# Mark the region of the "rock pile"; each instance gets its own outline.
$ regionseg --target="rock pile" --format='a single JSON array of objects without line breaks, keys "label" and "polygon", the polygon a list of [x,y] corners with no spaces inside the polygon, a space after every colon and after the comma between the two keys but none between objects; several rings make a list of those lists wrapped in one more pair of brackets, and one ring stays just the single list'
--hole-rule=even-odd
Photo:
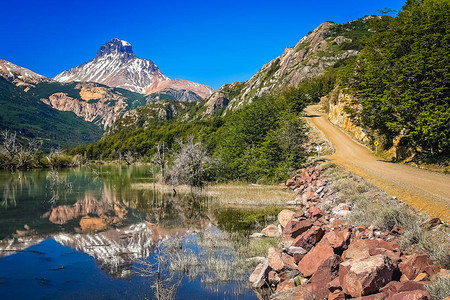
[{"label": "rock pile", "polygon": [[[318,208],[316,205],[332,194],[321,171],[312,167],[301,170],[301,175],[287,181],[286,185],[295,191],[301,204],[301,209],[281,211],[278,216],[279,225],[278,229],[282,239],[283,249],[270,248],[266,259],[257,266],[250,278],[250,282],[255,289],[270,287],[274,292],[269,299],[347,299],[351,298],[366,299],[430,299],[430,295],[424,287],[439,270],[426,254],[417,254],[407,255],[401,252],[398,241],[399,227],[389,232],[378,231],[372,226],[345,226],[342,219],[352,211],[349,205],[341,204],[326,212]],[[277,232],[277,226],[269,225],[260,236],[274,236]]]}]

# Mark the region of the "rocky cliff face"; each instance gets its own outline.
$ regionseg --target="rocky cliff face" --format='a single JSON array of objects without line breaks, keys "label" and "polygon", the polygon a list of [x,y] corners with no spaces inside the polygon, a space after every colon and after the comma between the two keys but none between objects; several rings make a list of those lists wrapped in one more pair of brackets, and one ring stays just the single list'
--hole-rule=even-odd
[{"label": "rocky cliff face", "polygon": [[320,104],[323,109],[328,113],[328,119],[334,124],[350,134],[351,137],[361,143],[366,144],[370,143],[368,132],[362,127],[359,124],[358,112],[361,108],[357,105],[353,104],[355,99],[350,95],[345,93],[337,86],[331,93],[326,96],[322,97]]},{"label": "rocky cliff face", "polygon": [[41,99],[42,102],[60,111],[70,111],[87,121],[92,122],[105,129],[109,128],[113,123],[127,111],[148,103],[143,96],[129,92],[125,95],[123,91],[92,83],[79,83],[77,84],[70,84],[74,87],[68,91],[64,88],[55,88],[50,95],[44,95]]},{"label": "rocky cliff face", "polygon": [[[274,59],[266,64],[252,77],[248,81],[241,83],[236,82],[222,87],[209,99],[218,97],[216,95],[227,98],[229,102],[227,110],[233,110],[253,101],[253,99],[290,86],[295,87],[304,80],[321,74],[327,69],[350,57],[356,56],[358,52],[358,41],[361,36],[370,34],[368,27],[369,17],[344,24],[335,24],[331,22],[325,22],[300,40],[294,47],[286,49],[282,55]],[[214,100],[209,104],[213,105]],[[208,111],[213,111],[210,107]]]},{"label": "rocky cliff face", "polygon": [[191,91],[203,98],[207,97],[213,93],[214,89],[201,84],[181,79],[170,79],[164,75],[157,65],[150,60],[138,58],[133,52],[131,44],[125,41],[115,38],[104,44],[97,53],[96,57],[86,63],[59,74],[54,79],[60,82],[97,82],[112,87],[118,87],[142,94],[150,94],[168,88]]}]

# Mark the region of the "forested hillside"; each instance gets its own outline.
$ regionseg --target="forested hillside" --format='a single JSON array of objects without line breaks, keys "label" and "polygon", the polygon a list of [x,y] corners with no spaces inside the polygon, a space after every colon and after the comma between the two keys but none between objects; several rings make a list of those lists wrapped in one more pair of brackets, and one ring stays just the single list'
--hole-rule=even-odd
[{"label": "forested hillside", "polygon": [[413,152],[428,156],[448,156],[450,151],[450,0],[416,0],[407,2],[403,9],[396,18],[385,16],[372,20],[372,28],[376,32],[367,39],[364,47],[357,57],[350,60],[347,66],[341,69],[339,83],[356,96],[362,108],[361,113],[362,126],[370,130],[372,137],[380,137],[388,149],[395,137],[402,138],[402,144],[409,147]]}]

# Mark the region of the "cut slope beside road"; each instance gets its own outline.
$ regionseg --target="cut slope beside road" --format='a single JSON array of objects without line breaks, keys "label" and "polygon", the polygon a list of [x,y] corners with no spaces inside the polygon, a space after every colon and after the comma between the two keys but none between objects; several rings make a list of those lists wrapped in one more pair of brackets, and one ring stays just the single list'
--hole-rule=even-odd
[{"label": "cut slope beside road", "polygon": [[349,135],[329,122],[326,115],[317,111],[318,106],[309,106],[305,110],[312,125],[318,128],[329,140],[334,146],[336,150],[335,154],[327,157],[336,163],[343,166],[348,170],[362,177],[391,195],[408,204],[417,210],[425,213],[431,216],[437,216],[446,222],[450,222],[450,175],[437,173],[412,167],[405,165],[392,163],[381,159],[373,155],[370,150],[352,140]]}]

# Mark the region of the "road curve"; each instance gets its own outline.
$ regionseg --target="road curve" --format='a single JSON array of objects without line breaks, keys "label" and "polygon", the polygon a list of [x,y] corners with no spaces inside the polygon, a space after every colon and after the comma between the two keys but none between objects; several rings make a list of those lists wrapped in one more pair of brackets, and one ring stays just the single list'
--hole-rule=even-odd
[{"label": "road curve", "polygon": [[396,196],[400,200],[408,204],[415,209],[434,217],[437,216],[447,223],[450,221],[450,175],[433,172],[401,164],[396,164],[386,161],[373,155],[369,149],[353,141],[350,136],[340,129],[330,123],[324,114],[318,111],[318,105],[314,106],[308,106],[305,110],[310,122],[322,132],[334,146],[336,151],[333,155],[327,156],[327,158],[344,167],[351,172],[360,176],[392,196]]}]

